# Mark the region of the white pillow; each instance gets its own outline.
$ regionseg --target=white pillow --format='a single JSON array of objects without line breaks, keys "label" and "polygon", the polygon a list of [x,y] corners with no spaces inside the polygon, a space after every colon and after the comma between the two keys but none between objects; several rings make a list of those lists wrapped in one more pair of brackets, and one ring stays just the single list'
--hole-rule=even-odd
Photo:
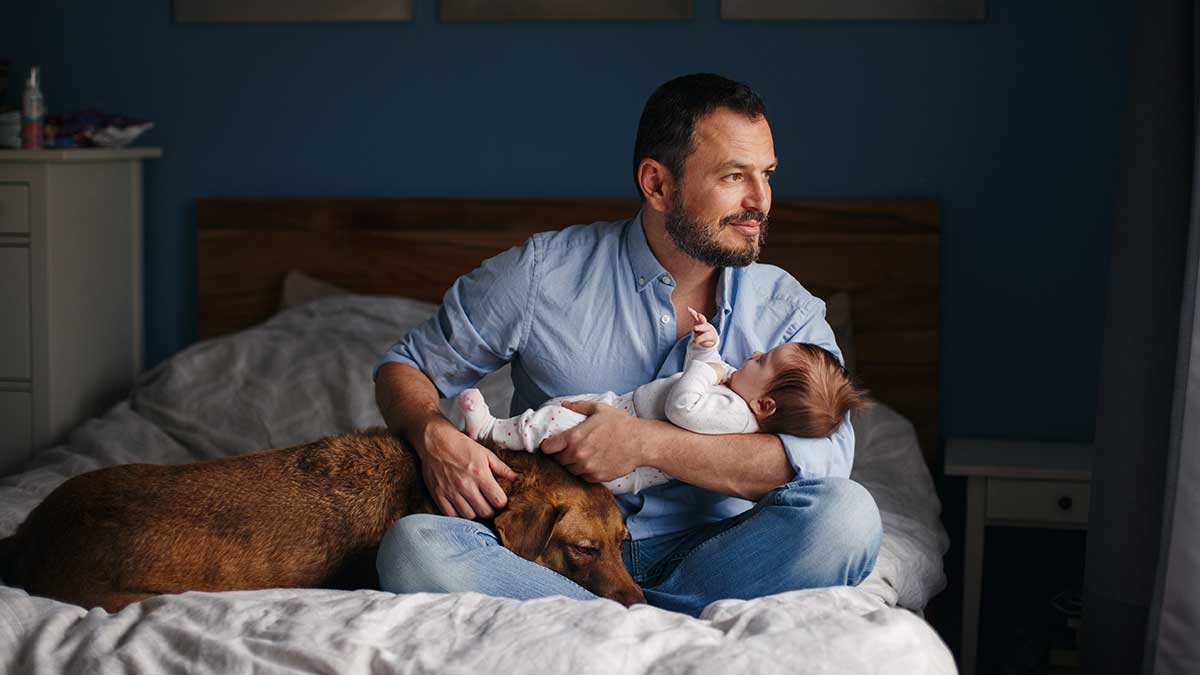
[{"label": "white pillow", "polygon": [[297,305],[331,296],[352,294],[352,292],[335,285],[317,279],[299,270],[290,270],[285,276],[278,309],[281,311]]}]

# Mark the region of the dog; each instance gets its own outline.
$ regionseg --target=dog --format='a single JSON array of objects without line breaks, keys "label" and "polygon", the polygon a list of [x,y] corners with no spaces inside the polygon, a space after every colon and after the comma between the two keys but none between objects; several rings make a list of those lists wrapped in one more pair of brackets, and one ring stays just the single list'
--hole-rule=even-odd
[{"label": "dog", "polygon": [[[0,578],[31,593],[86,607],[101,607],[113,613],[129,604],[161,594],[291,587],[360,588],[378,586],[374,562],[379,543],[390,526],[405,514],[437,513],[422,478],[419,458],[405,443],[383,428],[325,438],[309,444],[183,465],[130,464],[104,468],[70,478],[47,496],[9,538],[0,541]],[[502,451],[502,457],[519,475],[513,480],[499,480],[510,501],[491,523],[502,544],[521,557],[550,568],[599,595],[629,605],[645,601],[620,557],[626,529],[614,497],[602,485],[585,483],[542,454]]]}]

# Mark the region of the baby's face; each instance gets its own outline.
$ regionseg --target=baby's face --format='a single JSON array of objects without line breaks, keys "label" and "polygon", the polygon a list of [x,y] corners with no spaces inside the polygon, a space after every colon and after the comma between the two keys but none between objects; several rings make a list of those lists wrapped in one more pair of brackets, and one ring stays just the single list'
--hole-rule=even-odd
[{"label": "baby's face", "polygon": [[766,396],[775,377],[786,367],[788,357],[787,350],[797,349],[795,345],[783,344],[766,353],[754,352],[731,377],[728,386],[743,399],[749,403]]}]

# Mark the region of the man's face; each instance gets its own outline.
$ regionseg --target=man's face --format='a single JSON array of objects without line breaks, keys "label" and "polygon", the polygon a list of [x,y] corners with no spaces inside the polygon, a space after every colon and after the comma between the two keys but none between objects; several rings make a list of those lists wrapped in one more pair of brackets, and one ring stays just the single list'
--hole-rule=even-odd
[{"label": "man's face", "polygon": [[767,232],[767,220],[771,204],[770,178],[776,166],[772,135],[766,119],[761,117],[753,121],[741,114],[725,109],[719,109],[698,120],[693,137],[693,151],[685,161],[682,181],[677,183],[669,198],[669,209],[666,215],[666,229],[675,245],[692,257],[713,267],[744,266],[757,260]]}]

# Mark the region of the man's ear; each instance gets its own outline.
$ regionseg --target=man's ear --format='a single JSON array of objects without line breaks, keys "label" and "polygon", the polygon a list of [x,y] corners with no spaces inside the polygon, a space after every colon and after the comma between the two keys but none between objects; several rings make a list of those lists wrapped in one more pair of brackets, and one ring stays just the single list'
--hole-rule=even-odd
[{"label": "man's ear", "polygon": [[752,407],[755,414],[759,419],[763,419],[772,415],[777,409],[775,400],[770,397],[762,397],[753,402]]},{"label": "man's ear", "polygon": [[541,501],[523,501],[515,503],[511,500],[507,509],[497,516],[493,522],[502,544],[524,559],[536,562],[546,548],[554,529],[565,514],[566,508],[562,506],[556,507]]},{"label": "man's ear", "polygon": [[650,158],[643,158],[639,164],[638,171],[638,183],[643,196],[650,207],[657,211],[664,212],[669,210],[670,203],[667,192],[672,188],[673,178],[669,170],[662,163]]}]

